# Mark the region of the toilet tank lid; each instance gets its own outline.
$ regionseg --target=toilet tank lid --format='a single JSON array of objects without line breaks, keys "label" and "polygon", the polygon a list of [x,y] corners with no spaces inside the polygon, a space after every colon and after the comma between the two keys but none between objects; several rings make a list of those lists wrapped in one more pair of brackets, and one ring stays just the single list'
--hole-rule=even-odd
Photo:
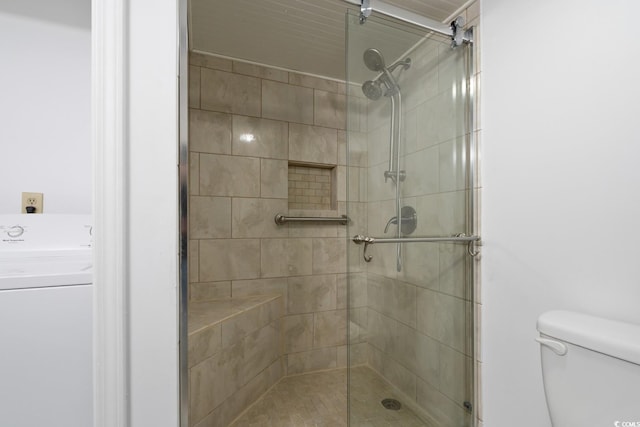
[{"label": "toilet tank lid", "polygon": [[537,323],[537,328],[540,333],[566,342],[640,365],[640,325],[611,320],[569,311],[548,311],[539,316]]}]

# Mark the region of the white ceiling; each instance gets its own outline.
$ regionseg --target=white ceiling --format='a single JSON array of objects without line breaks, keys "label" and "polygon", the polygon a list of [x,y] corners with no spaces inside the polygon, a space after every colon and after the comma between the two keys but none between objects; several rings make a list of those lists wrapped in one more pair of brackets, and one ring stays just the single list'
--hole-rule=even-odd
[{"label": "white ceiling", "polygon": [[[341,79],[345,79],[345,12],[349,9],[356,14],[358,7],[341,0],[190,0],[190,45],[192,49],[318,75]],[[369,47],[376,47],[384,53],[389,62],[401,55],[420,39],[415,33],[395,30],[387,31],[382,25],[368,24],[363,26],[355,24],[350,28],[350,49],[361,51]],[[467,0],[387,0],[387,2],[433,19],[442,21],[458,10]]]}]

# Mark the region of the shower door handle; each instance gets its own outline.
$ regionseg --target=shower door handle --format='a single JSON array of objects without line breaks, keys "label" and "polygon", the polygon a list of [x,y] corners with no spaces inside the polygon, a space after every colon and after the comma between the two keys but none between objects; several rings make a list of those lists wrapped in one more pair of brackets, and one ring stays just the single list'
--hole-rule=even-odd
[{"label": "shower door handle", "polygon": [[415,243],[430,242],[435,243],[458,242],[466,243],[469,245],[468,252],[470,256],[475,257],[479,253],[473,249],[473,246],[482,239],[478,236],[472,235],[469,236],[463,233],[460,233],[453,236],[447,237],[442,236],[426,237],[387,238],[377,238],[361,235],[355,235],[352,239],[353,242],[357,244],[364,244],[363,258],[366,262],[370,262],[374,257],[366,254],[369,245],[381,243]]}]

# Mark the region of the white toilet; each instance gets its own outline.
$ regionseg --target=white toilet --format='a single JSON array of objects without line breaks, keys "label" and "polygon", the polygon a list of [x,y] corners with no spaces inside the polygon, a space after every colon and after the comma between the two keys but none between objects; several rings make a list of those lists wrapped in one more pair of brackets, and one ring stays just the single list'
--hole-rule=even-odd
[{"label": "white toilet", "polygon": [[537,326],[540,336],[537,340],[541,345],[542,372],[548,409],[554,427],[640,427],[640,325],[619,322],[568,311],[551,311],[543,314],[538,318]]}]

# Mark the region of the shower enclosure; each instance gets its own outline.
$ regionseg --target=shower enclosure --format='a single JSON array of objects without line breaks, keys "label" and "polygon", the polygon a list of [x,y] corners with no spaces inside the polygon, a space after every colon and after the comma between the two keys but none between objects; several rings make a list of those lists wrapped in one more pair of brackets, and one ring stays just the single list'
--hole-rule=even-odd
[{"label": "shower enclosure", "polygon": [[474,426],[473,296],[474,257],[477,253],[474,225],[474,188],[475,148],[473,136],[472,43],[452,43],[451,39],[401,23],[370,16],[365,21],[355,13],[347,14],[348,174],[347,214],[351,220],[348,230],[348,292],[349,420],[351,426],[372,425],[382,422],[406,426]]}]

